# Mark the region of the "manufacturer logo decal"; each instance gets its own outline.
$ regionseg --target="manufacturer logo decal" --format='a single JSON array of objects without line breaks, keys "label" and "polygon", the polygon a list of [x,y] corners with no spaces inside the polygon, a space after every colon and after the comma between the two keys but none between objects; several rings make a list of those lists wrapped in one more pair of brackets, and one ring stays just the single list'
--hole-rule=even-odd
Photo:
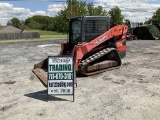
[{"label": "manufacturer logo decal", "polygon": [[104,40],[106,40],[104,39],[108,37],[107,36],[103,36],[103,37],[96,41],[95,43],[98,44]]}]

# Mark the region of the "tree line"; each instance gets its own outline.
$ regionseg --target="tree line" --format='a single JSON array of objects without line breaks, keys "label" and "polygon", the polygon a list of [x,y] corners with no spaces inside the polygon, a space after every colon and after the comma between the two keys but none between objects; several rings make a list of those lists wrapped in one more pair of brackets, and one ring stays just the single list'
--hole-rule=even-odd
[{"label": "tree line", "polygon": [[[13,18],[7,22],[7,25],[12,25],[18,28],[25,29],[35,29],[44,30],[55,31],[64,33],[68,32],[68,19],[71,18],[79,16],[110,16],[112,25],[113,24],[122,24],[123,22],[124,17],[121,13],[121,9],[116,6],[108,11],[107,11],[101,6],[94,6],[94,4],[92,3],[87,3],[83,1],[73,0],[72,1],[72,3],[71,4],[71,0],[66,0],[66,6],[64,6],[64,9],[59,11],[56,16],[52,17],[46,16],[42,16],[38,15],[30,17],[25,20],[19,20],[17,17]],[[160,7],[153,15],[151,20],[155,22],[156,23],[160,23]],[[144,23],[148,23],[151,21],[149,20]]]},{"label": "tree line", "polygon": [[44,30],[48,30],[55,31],[55,19],[54,17],[44,16],[36,15],[31,17],[30,17],[25,20],[19,20],[19,19],[15,17],[8,21],[7,24],[7,25],[11,25],[18,28],[23,29],[35,29]]},{"label": "tree line", "polygon": [[65,33],[68,31],[68,19],[71,18],[79,16],[103,16],[110,15],[112,18],[112,22],[116,24],[118,23],[122,23],[123,21],[123,16],[121,15],[121,11],[117,6],[113,8],[109,11],[108,12],[101,6],[97,6],[97,7],[92,3],[88,3],[81,1],[76,0],[72,0],[72,3],[70,3],[71,1],[70,0],[66,0],[66,7],[64,7],[64,9],[59,11],[56,16],[52,17],[46,16],[42,16],[38,15],[30,17],[25,20],[19,20],[19,19],[15,17],[8,21],[7,24],[7,25],[11,25],[22,29],[35,29],[44,30],[55,31]]},{"label": "tree line", "polygon": [[151,18],[145,21],[145,24],[160,24],[160,6],[153,14]]}]

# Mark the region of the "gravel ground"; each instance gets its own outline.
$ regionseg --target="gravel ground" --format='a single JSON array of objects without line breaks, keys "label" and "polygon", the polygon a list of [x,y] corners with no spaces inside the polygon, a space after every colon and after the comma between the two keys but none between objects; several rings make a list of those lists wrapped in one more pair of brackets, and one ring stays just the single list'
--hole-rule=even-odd
[{"label": "gravel ground", "polygon": [[88,77],[81,77],[77,78],[78,86],[75,90],[75,102],[72,102],[72,96],[50,96],[48,102],[46,102],[47,97],[46,94],[46,89],[37,78],[31,71],[34,64],[40,61],[49,56],[53,56],[58,54],[60,49],[60,45],[55,43],[51,42],[49,44],[53,44],[52,46],[44,47],[43,44],[48,44],[48,43],[36,43],[4,44],[0,44],[0,92],[1,90],[0,99],[0,119],[5,120],[34,120],[38,119],[53,120],[123,120],[159,120],[160,116],[160,46],[160,40],[147,40],[141,40],[139,41],[127,41],[127,55],[122,61],[123,63],[120,69],[111,70],[100,74]]}]

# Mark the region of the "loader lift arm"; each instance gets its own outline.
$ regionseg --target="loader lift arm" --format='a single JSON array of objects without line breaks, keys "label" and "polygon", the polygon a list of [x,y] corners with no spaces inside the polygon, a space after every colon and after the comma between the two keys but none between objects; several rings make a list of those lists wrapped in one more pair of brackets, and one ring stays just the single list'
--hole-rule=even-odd
[{"label": "loader lift arm", "polygon": [[[121,41],[119,42],[121,42],[125,41],[126,37],[126,32],[127,34],[128,27],[124,25],[119,25],[117,26],[116,26],[112,28],[103,34],[91,41],[86,43],[83,43],[80,45],[75,46],[73,49],[72,55],[74,56],[75,53],[76,57],[75,55],[76,69],[77,72],[78,70],[78,66],[82,59],[85,54],[89,52],[93,49],[105,42],[110,39],[116,36],[116,37],[120,37]],[[119,46],[117,47],[121,47],[123,46]]]}]

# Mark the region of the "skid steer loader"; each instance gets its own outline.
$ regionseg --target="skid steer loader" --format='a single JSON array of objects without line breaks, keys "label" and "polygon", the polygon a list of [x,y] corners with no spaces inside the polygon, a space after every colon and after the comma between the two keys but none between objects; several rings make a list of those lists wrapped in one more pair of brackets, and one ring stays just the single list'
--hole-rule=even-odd
[{"label": "skid steer loader", "polygon": [[[59,54],[60,56],[70,55],[74,57],[74,65],[76,73],[86,76],[88,76],[103,72],[107,70],[118,68],[121,66],[121,58],[125,56],[126,54],[126,35],[128,28],[126,25],[118,25],[111,28],[110,27],[110,20],[108,16],[81,16],[83,17],[71,18],[69,21],[69,41],[66,43],[62,43],[61,46],[61,50]],[[48,58],[46,58],[46,59],[39,63],[34,65],[33,71],[41,81],[43,83],[47,86],[47,76],[44,75],[44,71],[47,72],[48,66]]]}]

